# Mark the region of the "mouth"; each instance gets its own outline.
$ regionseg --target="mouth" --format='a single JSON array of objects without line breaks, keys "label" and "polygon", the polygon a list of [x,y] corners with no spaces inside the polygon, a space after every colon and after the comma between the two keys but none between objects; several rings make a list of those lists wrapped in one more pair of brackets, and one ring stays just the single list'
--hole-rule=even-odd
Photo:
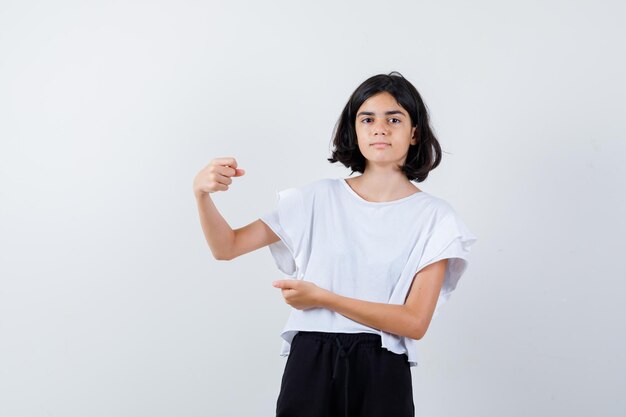
[{"label": "mouth", "polygon": [[379,142],[369,145],[374,148],[377,149],[385,149],[391,146],[389,143]]}]

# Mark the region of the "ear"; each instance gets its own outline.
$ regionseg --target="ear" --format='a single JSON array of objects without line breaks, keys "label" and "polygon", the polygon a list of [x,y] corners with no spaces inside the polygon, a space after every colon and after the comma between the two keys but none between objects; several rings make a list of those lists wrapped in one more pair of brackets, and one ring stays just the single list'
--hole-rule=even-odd
[{"label": "ear", "polygon": [[412,145],[416,145],[417,143],[417,139],[415,137],[415,132],[417,128],[418,127],[414,127],[412,128],[411,137],[411,143]]}]

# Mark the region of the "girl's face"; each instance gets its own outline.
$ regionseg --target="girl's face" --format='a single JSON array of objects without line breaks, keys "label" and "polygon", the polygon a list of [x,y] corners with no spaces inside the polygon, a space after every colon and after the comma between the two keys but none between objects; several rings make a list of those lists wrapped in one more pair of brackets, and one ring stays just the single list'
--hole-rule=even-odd
[{"label": "girl's face", "polygon": [[371,164],[384,165],[396,164],[403,165],[408,153],[409,145],[418,143],[415,138],[413,138],[416,128],[411,126],[411,120],[409,114],[396,100],[389,92],[382,92],[368,98],[357,111],[355,126],[359,149],[366,159],[366,166]]}]

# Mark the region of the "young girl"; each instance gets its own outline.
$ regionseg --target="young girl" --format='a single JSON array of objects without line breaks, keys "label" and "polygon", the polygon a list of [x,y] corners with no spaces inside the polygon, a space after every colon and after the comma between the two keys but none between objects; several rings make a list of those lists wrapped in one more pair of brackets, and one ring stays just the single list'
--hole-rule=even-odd
[{"label": "young girl", "polygon": [[410,367],[417,366],[417,341],[424,337],[430,323],[456,286],[467,267],[470,247],[477,239],[469,230],[449,203],[416,187],[411,181],[422,182],[441,161],[441,148],[430,127],[427,110],[416,88],[398,72],[370,77],[356,89],[343,110],[334,132],[331,163],[339,162],[361,175],[354,178],[327,178],[278,192],[277,208],[244,227],[232,230],[216,209],[209,196],[211,192],[227,190],[234,177],[244,175],[233,157],[216,158],[194,178],[194,189],[204,233],[215,259],[229,260],[267,245],[279,270],[291,278],[273,282],[292,309],[282,333],[281,355],[287,358],[276,407],[276,417],[413,417],[414,407]]}]

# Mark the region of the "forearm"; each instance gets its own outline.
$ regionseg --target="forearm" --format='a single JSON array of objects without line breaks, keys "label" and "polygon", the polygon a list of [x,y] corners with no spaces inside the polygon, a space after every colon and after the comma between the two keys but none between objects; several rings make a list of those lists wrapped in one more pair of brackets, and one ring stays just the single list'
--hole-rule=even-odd
[{"label": "forearm", "polygon": [[327,308],[365,325],[374,328],[382,330],[386,332],[415,339],[421,339],[421,334],[418,321],[413,312],[403,305],[372,302],[343,296],[327,291],[320,301],[320,307]]},{"label": "forearm", "polygon": [[222,216],[217,209],[208,193],[203,193],[195,192],[201,225],[206,240],[215,259],[228,259],[230,251],[235,238],[233,230]]}]

